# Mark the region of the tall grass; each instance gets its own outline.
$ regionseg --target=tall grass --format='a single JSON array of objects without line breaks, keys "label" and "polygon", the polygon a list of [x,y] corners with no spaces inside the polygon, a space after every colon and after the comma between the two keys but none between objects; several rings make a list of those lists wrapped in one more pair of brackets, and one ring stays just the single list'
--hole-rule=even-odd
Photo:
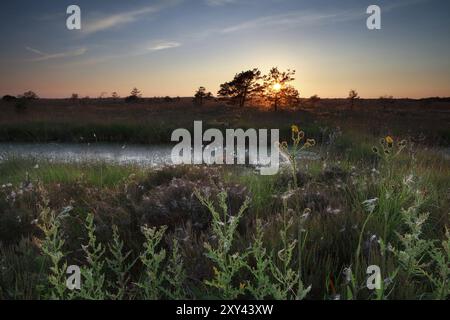
[{"label": "tall grass", "polygon": [[[203,167],[196,170],[173,168],[155,171],[137,171],[133,168],[103,165],[103,178],[98,179],[99,163],[86,166],[39,163],[37,170],[33,161],[10,161],[0,165],[0,240],[0,298],[94,299],[199,299],[206,298],[229,299],[446,299],[449,295],[449,216],[450,204],[446,192],[450,186],[448,176],[450,167],[447,161],[430,151],[408,146],[398,152],[395,140],[393,145],[377,146],[380,150],[391,150],[392,154],[380,156],[370,150],[375,160],[368,163],[343,157],[333,161],[329,156],[316,163],[299,162],[292,147],[283,149],[292,165],[275,177],[265,177],[249,174],[249,170],[219,168],[213,171]],[[66,270],[69,263],[81,266],[81,290],[69,290],[66,285]],[[380,265],[382,284],[379,290],[369,290],[366,286],[366,268],[371,265]],[[63,199],[49,193],[55,183],[68,186]],[[290,128],[298,148],[305,146],[299,130]],[[10,238],[7,230],[18,230],[19,236]],[[81,175],[90,183],[74,184]],[[196,215],[181,215],[182,210],[192,210]],[[61,209],[63,200],[71,207]],[[34,228],[36,218],[40,229]],[[234,188],[237,183],[245,188]],[[157,216],[158,220],[145,220]]]}]

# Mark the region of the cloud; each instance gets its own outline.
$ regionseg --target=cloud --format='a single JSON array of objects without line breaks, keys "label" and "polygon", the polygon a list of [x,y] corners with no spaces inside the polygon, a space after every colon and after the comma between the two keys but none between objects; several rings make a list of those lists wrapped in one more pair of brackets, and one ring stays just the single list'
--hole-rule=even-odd
[{"label": "cloud", "polygon": [[86,48],[80,48],[70,51],[58,53],[51,53],[51,54],[43,52],[37,49],[30,47],[26,46],[25,49],[38,55],[38,57],[32,58],[31,57],[30,61],[44,61],[54,59],[58,59],[62,58],[79,56],[84,54],[88,51],[87,50]]},{"label": "cloud", "polygon": [[112,15],[93,21],[82,28],[84,34],[90,34],[94,33],[115,27],[128,23],[136,21],[138,17],[147,14],[154,13],[158,11],[156,7],[146,7],[138,10],[131,11],[123,13]]},{"label": "cloud", "polygon": [[169,49],[179,47],[181,46],[181,43],[177,42],[165,41],[161,41],[156,43],[155,43],[148,49],[151,51],[157,51]]},{"label": "cloud", "polygon": [[169,6],[175,5],[181,2],[181,0],[167,0],[158,4],[152,6],[148,6],[138,9],[120,13],[102,17],[103,18],[96,19],[86,23],[86,26],[82,26],[82,31],[84,35],[89,35],[97,32],[106,30],[137,21],[141,17],[151,14],[157,13]]},{"label": "cloud", "polygon": [[[223,33],[230,33],[242,31],[250,29],[255,29],[267,27],[287,27],[312,26],[358,20],[367,17],[365,10],[360,9],[321,11],[295,11],[287,13],[261,17],[238,24],[224,28],[218,32]],[[400,8],[425,2],[429,0],[403,0],[390,5],[381,6],[382,12],[389,12]],[[208,0],[213,1],[222,2],[222,0]],[[224,2],[228,0],[223,0]]]},{"label": "cloud", "polygon": [[209,6],[221,6],[237,2],[234,0],[205,0],[205,3]]},{"label": "cloud", "polygon": [[225,28],[220,31],[223,33],[229,33],[241,31],[249,29],[253,29],[274,26],[289,27],[321,24],[321,23],[333,21],[339,18],[350,17],[350,13],[323,13],[313,12],[297,11],[284,14],[274,15],[262,17],[251,20]]}]

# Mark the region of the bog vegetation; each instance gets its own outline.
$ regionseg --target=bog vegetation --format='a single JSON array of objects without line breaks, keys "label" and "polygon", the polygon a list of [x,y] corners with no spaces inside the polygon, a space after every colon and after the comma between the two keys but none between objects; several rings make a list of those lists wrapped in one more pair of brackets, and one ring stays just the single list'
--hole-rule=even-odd
[{"label": "bog vegetation", "polygon": [[[450,287],[450,196],[448,99],[398,100],[386,95],[376,99],[361,99],[355,90],[351,90],[346,99],[321,99],[317,94],[303,100],[292,84],[296,71],[273,69],[265,76],[257,68],[239,73],[230,81],[222,84],[216,98],[204,87],[199,87],[193,98],[144,98],[136,87],[124,100],[114,91],[110,98],[89,99],[73,94],[69,99],[45,100],[30,91],[19,97],[5,96],[0,104],[0,140],[10,142],[145,143],[167,143],[174,128],[191,128],[194,120],[202,119],[207,128],[280,128],[282,154],[288,164],[275,176],[261,176],[250,166],[178,166],[149,169],[100,163],[65,164],[0,155],[0,299],[371,299],[448,299]],[[68,266],[79,265],[81,272],[81,290],[70,290],[66,284]],[[382,280],[379,289],[369,289],[366,284],[368,266],[379,265]],[[318,155],[318,160],[299,157],[306,149]],[[290,125],[298,121],[302,126]]]},{"label": "bog vegetation", "polygon": [[[240,299],[446,299],[449,295],[449,262],[450,252],[449,211],[450,166],[442,155],[431,153],[410,140],[386,136],[366,148],[355,136],[343,136],[339,131],[330,131],[327,139],[317,142],[295,125],[290,128],[290,138],[280,147],[289,164],[276,176],[259,176],[249,167],[226,167],[180,166],[149,170],[93,164],[87,166],[35,164],[33,160],[9,159],[0,164],[2,183],[0,193],[0,298],[5,299]],[[383,283],[378,290],[369,290],[366,285],[368,265],[379,265]],[[66,285],[68,265],[81,266],[81,290],[69,290]],[[306,148],[322,153],[321,161],[301,160],[296,155]],[[343,141],[350,139],[352,151],[342,152]],[[103,169],[100,177],[98,169],[89,170],[95,165]]]}]

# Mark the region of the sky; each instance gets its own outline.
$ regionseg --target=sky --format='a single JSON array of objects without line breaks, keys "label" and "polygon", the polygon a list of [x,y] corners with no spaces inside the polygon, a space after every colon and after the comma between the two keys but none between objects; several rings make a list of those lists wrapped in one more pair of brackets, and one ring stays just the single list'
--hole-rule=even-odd
[{"label": "sky", "polygon": [[[297,70],[294,84],[304,98],[316,94],[322,97],[346,97],[350,89],[356,89],[363,98],[374,98],[384,95],[415,98],[435,96],[450,96],[450,0],[393,0],[389,1],[357,0],[154,0],[111,0],[107,1],[87,0],[45,0],[33,1],[16,0],[2,3],[0,11],[0,94],[19,94],[29,90],[35,91],[40,97],[55,98],[70,97],[72,93],[90,97],[109,96],[115,91],[122,96],[127,96],[133,87],[140,89],[144,96],[192,96],[196,88],[204,86],[215,95],[221,83],[231,80],[240,71],[258,68],[265,74],[272,67]],[[373,3],[381,7],[381,30],[369,30],[366,25],[367,7]],[[67,6],[77,4],[81,10],[81,30],[68,30],[66,26]]]}]

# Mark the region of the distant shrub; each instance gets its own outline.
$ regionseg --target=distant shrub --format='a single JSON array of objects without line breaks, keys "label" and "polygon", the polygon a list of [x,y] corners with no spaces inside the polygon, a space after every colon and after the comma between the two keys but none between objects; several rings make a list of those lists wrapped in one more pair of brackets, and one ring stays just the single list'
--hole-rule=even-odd
[{"label": "distant shrub", "polygon": [[131,95],[127,97],[123,100],[127,103],[132,103],[137,102],[139,101],[139,97]]},{"label": "distant shrub", "polygon": [[20,98],[32,100],[35,99],[39,99],[39,96],[34,92],[32,91],[28,91],[24,93],[20,96]]},{"label": "distant shrub", "polygon": [[10,95],[4,95],[2,98],[3,101],[9,102],[17,100],[18,99],[14,96]]},{"label": "distant shrub", "polygon": [[320,101],[320,97],[316,94],[314,95],[309,98],[309,102],[312,107],[314,108],[319,101]]}]

